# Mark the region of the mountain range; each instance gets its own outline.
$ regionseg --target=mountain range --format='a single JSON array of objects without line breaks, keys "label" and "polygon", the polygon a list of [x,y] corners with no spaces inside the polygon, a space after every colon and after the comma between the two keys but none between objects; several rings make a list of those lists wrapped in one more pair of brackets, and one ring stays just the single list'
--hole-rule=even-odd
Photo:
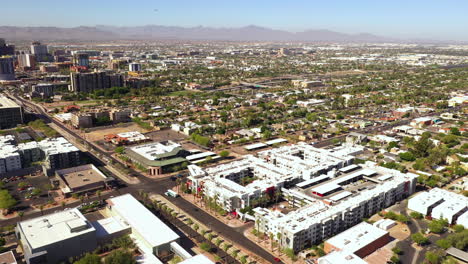
[{"label": "mountain range", "polygon": [[392,39],[367,33],[355,34],[349,34],[326,30],[308,30],[300,32],[292,32],[261,27],[252,25],[238,28],[219,28],[198,26],[194,27],[165,26],[155,25],[124,27],[98,25],[93,27],[83,26],[71,28],[53,27],[26,27],[0,26],[0,38],[4,38],[10,40],[121,40],[125,39],[129,40],[133,39],[138,40],[208,40],[231,41],[276,41],[299,42],[376,42],[393,41]]}]

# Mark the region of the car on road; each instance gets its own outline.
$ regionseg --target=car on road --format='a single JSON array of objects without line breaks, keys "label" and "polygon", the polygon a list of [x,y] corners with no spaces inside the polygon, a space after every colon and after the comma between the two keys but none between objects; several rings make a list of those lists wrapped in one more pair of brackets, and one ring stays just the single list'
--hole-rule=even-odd
[{"label": "car on road", "polygon": [[281,259],[277,257],[276,257],[273,259],[277,262],[281,262]]},{"label": "car on road", "polygon": [[178,194],[174,191],[169,189],[169,191],[168,189],[165,193],[166,196],[174,197],[172,198],[176,198],[180,195]]}]

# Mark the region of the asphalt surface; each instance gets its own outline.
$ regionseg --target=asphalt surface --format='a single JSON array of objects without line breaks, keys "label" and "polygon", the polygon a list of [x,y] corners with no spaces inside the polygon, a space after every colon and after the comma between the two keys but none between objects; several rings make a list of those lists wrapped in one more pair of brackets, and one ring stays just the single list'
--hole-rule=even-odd
[{"label": "asphalt surface", "polygon": [[[241,233],[226,225],[222,222],[182,198],[178,198],[166,197],[173,203],[184,211],[189,212],[199,221],[205,223],[209,223],[212,230],[222,234],[225,237],[234,243],[242,246],[249,251],[254,252],[267,261],[273,263],[282,263],[275,261],[275,257],[258,245],[249,240]],[[144,176],[137,171],[130,169],[131,173],[138,176],[140,183],[127,186],[102,196],[101,199],[105,199],[114,196],[122,194],[129,193],[136,197],[139,197],[140,190],[149,193],[163,194],[169,189],[175,186],[175,182],[169,178],[151,179]],[[22,102],[30,108],[35,110],[36,114],[47,123],[53,123],[71,135],[78,139],[82,140],[81,137],[61,123],[53,119],[40,107],[35,105],[28,101],[18,97],[14,96],[18,100]],[[125,167],[121,161],[113,157],[106,152],[91,144],[88,144],[93,151],[106,158]],[[42,212],[34,212],[23,215],[23,220],[40,216]],[[104,165],[105,163],[91,152],[89,152],[91,158],[99,165]],[[0,223],[7,225],[14,224],[20,219],[16,218],[2,221]],[[53,208],[54,209],[43,210],[43,214],[51,213],[61,209]],[[78,206],[81,202],[79,201],[72,204],[68,204],[65,208],[70,208]],[[88,202],[98,200],[97,196],[85,201]]]},{"label": "asphalt surface", "polygon": [[[205,223],[209,223],[211,228],[236,244],[241,245],[248,250],[255,253],[266,260],[271,263],[275,263],[275,257],[258,245],[248,239],[243,235],[242,230],[232,228],[226,225],[214,217],[182,198],[177,198],[167,197],[170,201],[183,210],[191,214],[199,221]],[[170,178],[153,179],[147,178],[137,171],[130,169],[131,174],[138,176],[140,183],[127,186],[101,196],[102,200],[117,195],[129,193],[139,198],[140,191],[151,193],[162,194],[176,185]],[[80,136],[59,122],[53,119],[40,107],[20,97],[12,96],[17,100],[22,102],[30,108],[42,119],[47,123],[53,123],[77,139],[82,140]],[[356,132],[366,133],[385,130],[397,126],[409,123],[409,120],[402,120],[394,123],[354,130]],[[88,144],[93,151],[101,156],[106,158],[125,167],[125,164],[92,144]],[[100,166],[107,164],[91,152],[89,152],[91,158]],[[329,139],[315,144],[316,147],[324,147],[332,144],[333,139]],[[411,246],[410,241],[403,241],[404,250],[410,255],[415,254],[410,251]],[[33,218],[41,215],[41,212],[34,212],[24,215],[22,220]],[[0,221],[0,225],[7,225],[14,224],[20,219],[16,218],[7,220]],[[54,209],[43,210],[43,214],[51,213],[61,209],[53,208]],[[66,208],[76,207],[82,202],[78,202],[66,205]],[[97,196],[85,201],[86,202],[98,200]],[[420,254],[418,260],[419,262],[424,255]],[[344,135],[337,138],[343,138],[347,135]]]}]

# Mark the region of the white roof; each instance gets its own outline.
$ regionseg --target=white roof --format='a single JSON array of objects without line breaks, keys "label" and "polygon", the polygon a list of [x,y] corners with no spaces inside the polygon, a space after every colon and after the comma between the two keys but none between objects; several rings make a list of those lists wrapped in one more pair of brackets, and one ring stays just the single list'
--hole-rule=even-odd
[{"label": "white roof", "polygon": [[383,230],[368,223],[363,222],[327,240],[326,242],[341,250],[354,253],[360,249],[368,245],[381,237],[389,233]]},{"label": "white roof", "polygon": [[352,195],[352,193],[348,191],[343,191],[345,192],[342,192],[329,198],[331,200],[335,202],[345,198],[351,195]]},{"label": "white roof", "polygon": [[325,256],[318,259],[318,264],[366,264],[368,263],[356,255],[352,253],[343,251],[333,251]]},{"label": "white roof", "polygon": [[330,177],[326,174],[323,174],[323,175],[301,182],[295,185],[298,187],[302,188],[309,185],[322,180],[328,179]]},{"label": "white roof", "polygon": [[133,151],[144,157],[149,160],[155,160],[157,155],[159,155],[170,152],[177,148],[181,147],[181,145],[171,141],[167,141],[166,143],[156,142],[141,145],[130,148]]},{"label": "white roof", "polygon": [[196,255],[196,256],[189,258],[179,263],[182,264],[214,264],[214,262],[209,259],[209,258],[204,255]]},{"label": "white roof", "polygon": [[135,230],[153,247],[157,247],[171,242],[176,240],[180,237],[163,222],[147,209],[130,194],[126,194],[124,195],[109,199],[112,206],[112,210],[116,211],[131,227]]},{"label": "white roof", "polygon": [[329,182],[312,189],[312,191],[320,194],[324,194],[337,189],[341,188],[342,187],[334,182]]},{"label": "white roof", "polygon": [[278,138],[276,139],[270,140],[266,142],[264,142],[268,145],[272,145],[281,143],[286,142],[287,142],[287,140],[282,138]]},{"label": "white roof", "polygon": [[95,232],[95,228],[90,224],[77,208],[73,209],[67,210],[39,217],[21,222],[18,225],[23,231],[25,239],[33,249],[38,248],[74,237],[82,235],[91,232]]},{"label": "white roof", "polygon": [[19,108],[20,106],[14,101],[8,98],[3,95],[0,95],[0,108]]},{"label": "white roof", "polygon": [[259,148],[266,147],[267,145],[263,143],[257,143],[249,145],[248,145],[244,147],[245,149],[250,150],[256,149]]},{"label": "white roof", "polygon": [[187,156],[186,159],[190,161],[193,160],[195,160],[205,158],[209,156],[212,156],[217,155],[213,152],[201,152],[203,153],[199,153]]},{"label": "white roof", "polygon": [[63,137],[60,137],[56,138],[48,138],[39,142],[39,145],[42,150],[48,155],[66,153],[79,151],[79,149],[71,143],[64,138]]}]

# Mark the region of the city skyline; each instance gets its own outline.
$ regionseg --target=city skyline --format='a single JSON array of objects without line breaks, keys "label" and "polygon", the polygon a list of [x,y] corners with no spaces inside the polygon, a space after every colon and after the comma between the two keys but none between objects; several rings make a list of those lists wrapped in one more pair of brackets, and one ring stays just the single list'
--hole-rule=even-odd
[{"label": "city skyline", "polygon": [[[438,1],[414,1],[407,3],[399,0],[388,3],[376,3],[366,0],[350,3],[343,1],[337,1],[333,4],[314,1],[295,0],[287,4],[277,1],[261,1],[249,2],[244,0],[228,5],[209,0],[193,3],[185,0],[173,2],[157,2],[146,0],[139,1],[139,5],[121,0],[113,1],[111,6],[108,1],[96,2],[85,0],[71,9],[69,5],[62,5],[59,1],[51,0],[43,1],[40,5],[30,0],[22,0],[18,2],[7,2],[2,4],[5,11],[0,20],[0,26],[15,26],[26,27],[39,26],[70,27],[104,25],[121,26],[161,25],[168,26],[195,27],[199,26],[221,28],[237,28],[252,25],[274,29],[296,32],[312,29],[318,30],[323,29],[351,34],[368,33],[393,38],[468,41],[464,28],[468,23],[468,19],[462,12],[468,8],[468,2],[453,0],[442,3]],[[40,19],[30,19],[37,16],[41,13]]]}]

